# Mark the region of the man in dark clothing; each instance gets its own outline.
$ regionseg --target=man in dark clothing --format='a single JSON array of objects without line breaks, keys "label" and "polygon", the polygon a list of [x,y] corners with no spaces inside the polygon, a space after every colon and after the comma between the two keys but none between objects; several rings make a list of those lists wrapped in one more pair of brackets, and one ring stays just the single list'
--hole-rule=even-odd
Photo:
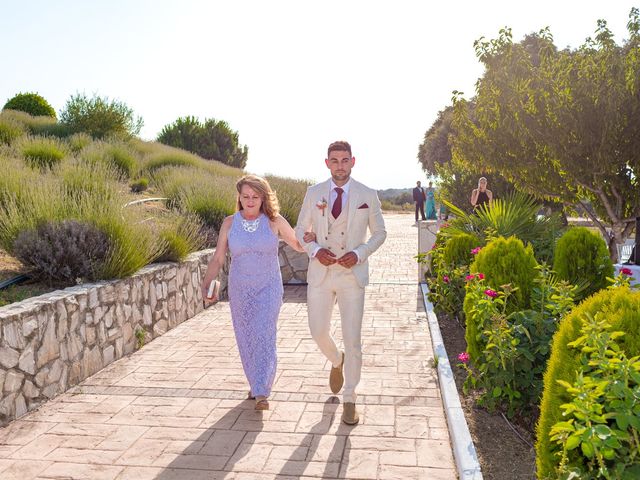
[{"label": "man in dark clothing", "polygon": [[415,221],[418,222],[418,212],[420,212],[421,217],[422,221],[426,219],[424,211],[424,203],[426,199],[426,196],[423,188],[421,188],[421,182],[417,180],[417,186],[413,190],[413,200],[415,203]]}]

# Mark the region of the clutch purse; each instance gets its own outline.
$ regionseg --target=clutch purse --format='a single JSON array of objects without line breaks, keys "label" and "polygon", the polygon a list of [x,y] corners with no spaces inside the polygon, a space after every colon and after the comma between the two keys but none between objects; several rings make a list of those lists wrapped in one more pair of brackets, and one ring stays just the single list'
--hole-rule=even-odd
[{"label": "clutch purse", "polygon": [[214,279],[210,284],[208,289],[207,296],[207,300],[217,300],[218,298],[219,293],[220,283],[218,280]]}]

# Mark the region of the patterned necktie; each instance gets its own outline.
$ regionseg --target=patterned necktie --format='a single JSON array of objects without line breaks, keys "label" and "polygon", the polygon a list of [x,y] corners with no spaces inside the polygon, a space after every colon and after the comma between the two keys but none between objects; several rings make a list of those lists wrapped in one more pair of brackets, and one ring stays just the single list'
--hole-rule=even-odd
[{"label": "patterned necktie", "polygon": [[334,218],[336,219],[340,216],[342,209],[342,195],[344,191],[341,187],[337,187],[333,190],[335,190],[337,194],[337,197],[334,202],[331,211]]}]

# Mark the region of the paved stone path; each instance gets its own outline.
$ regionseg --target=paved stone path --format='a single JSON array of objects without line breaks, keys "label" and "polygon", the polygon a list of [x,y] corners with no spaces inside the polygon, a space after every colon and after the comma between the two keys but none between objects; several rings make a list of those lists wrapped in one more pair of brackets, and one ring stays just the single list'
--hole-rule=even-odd
[{"label": "paved stone path", "polygon": [[327,389],[329,367],[308,333],[304,286],[287,286],[278,331],[279,366],[269,411],[254,412],[252,402],[243,400],[248,389],[238,357],[227,303],[218,304],[184,323],[127,358],[121,359],[76,387],[0,431],[0,476],[3,480],[40,478],[107,479],[257,479],[329,478],[450,480],[457,478],[435,372],[431,365],[433,355],[424,312],[417,285],[417,267],[412,257],[416,252],[417,232],[411,215],[388,215],[386,219],[389,237],[371,260],[371,285],[367,288],[363,335],[363,370],[359,393],[361,424],[351,428],[340,422],[341,404]]}]

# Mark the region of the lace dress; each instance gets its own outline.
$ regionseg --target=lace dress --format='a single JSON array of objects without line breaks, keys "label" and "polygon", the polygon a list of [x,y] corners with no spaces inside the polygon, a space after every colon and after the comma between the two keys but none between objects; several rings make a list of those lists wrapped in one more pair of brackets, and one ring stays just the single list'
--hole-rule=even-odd
[{"label": "lace dress", "polygon": [[232,258],[229,275],[229,299],[233,325],[243,368],[254,396],[269,396],[275,377],[277,361],[276,346],[277,320],[282,303],[283,289],[279,263],[278,250],[279,240],[270,228],[268,216],[261,214],[256,221],[243,223],[243,218],[238,211],[234,216],[232,225],[228,237],[228,243]]}]

